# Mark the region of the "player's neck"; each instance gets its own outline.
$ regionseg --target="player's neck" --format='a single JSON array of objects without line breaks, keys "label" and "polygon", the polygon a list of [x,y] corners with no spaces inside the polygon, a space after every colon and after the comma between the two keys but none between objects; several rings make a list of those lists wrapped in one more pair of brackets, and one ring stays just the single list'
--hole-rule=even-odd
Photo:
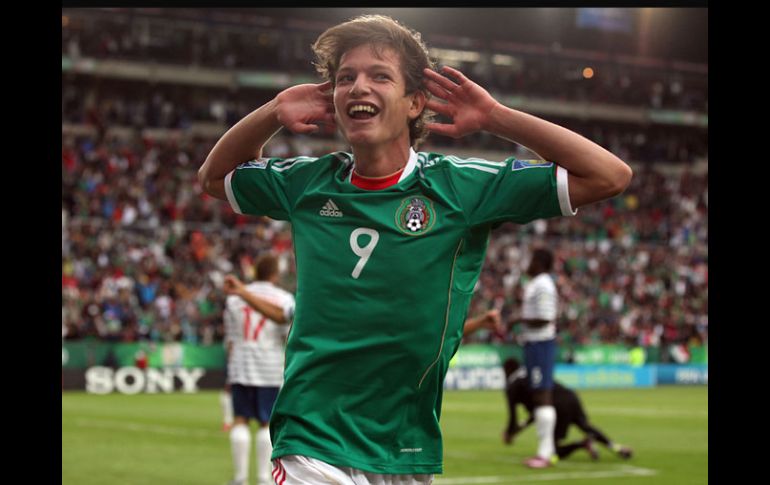
[{"label": "player's neck", "polygon": [[401,169],[396,172],[388,176],[380,177],[363,177],[357,174],[355,171],[351,174],[350,183],[362,189],[369,190],[381,190],[392,186],[398,183],[403,173],[404,169]]},{"label": "player's neck", "polygon": [[373,181],[374,182],[392,178],[397,175],[403,173],[404,167],[400,168],[394,172],[385,175],[379,176],[366,176],[361,174],[357,165],[354,171],[354,175],[358,178],[365,180]]},{"label": "player's neck", "polygon": [[365,178],[376,178],[389,177],[404,169],[409,159],[410,153],[410,148],[408,144],[391,145],[381,146],[353,147],[356,174]]}]

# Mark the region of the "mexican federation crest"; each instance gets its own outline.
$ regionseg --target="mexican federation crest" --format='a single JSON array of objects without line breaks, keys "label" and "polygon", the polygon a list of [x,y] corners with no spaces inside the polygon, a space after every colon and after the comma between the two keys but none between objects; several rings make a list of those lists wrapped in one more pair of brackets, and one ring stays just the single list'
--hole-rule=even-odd
[{"label": "mexican federation crest", "polygon": [[432,228],[435,222],[436,216],[432,201],[425,197],[417,196],[404,199],[396,212],[396,224],[400,231],[406,234],[415,236],[424,234]]}]

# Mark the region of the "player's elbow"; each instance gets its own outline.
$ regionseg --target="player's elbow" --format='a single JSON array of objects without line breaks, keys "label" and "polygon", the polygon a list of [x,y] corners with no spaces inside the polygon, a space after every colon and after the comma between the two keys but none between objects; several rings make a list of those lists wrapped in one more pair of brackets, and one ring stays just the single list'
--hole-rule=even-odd
[{"label": "player's elbow", "polygon": [[207,165],[204,163],[199,169],[197,174],[199,185],[200,183],[202,190],[211,196],[210,189],[211,191],[212,182]]},{"label": "player's elbow", "polygon": [[631,181],[633,174],[631,167],[614,156],[612,162],[604,165],[601,174],[594,178],[593,183],[593,192],[598,200],[608,199],[616,196],[625,191]]},{"label": "player's elbow", "polygon": [[218,179],[212,176],[208,164],[204,163],[199,169],[197,174],[199,183],[203,191],[207,194],[211,196],[222,200],[226,199],[224,188],[224,179]]},{"label": "player's elbow", "polygon": [[609,163],[603,164],[601,169],[596,171],[592,175],[584,177],[570,176],[570,198],[572,206],[576,208],[589,204],[614,197],[625,191],[631,181],[633,174],[632,169],[626,164],[619,159],[614,157]]},{"label": "player's elbow", "polygon": [[618,159],[610,174],[609,172],[608,177],[606,182],[608,197],[613,197],[624,192],[631,182],[633,175],[633,171],[629,165],[619,160]]}]

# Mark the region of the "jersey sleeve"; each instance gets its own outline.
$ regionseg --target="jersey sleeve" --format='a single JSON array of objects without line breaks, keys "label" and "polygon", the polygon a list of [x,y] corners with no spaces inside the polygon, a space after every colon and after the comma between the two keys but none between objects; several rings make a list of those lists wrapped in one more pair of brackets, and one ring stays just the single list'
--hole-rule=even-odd
[{"label": "jersey sleeve", "polygon": [[225,347],[234,340],[233,338],[233,334],[236,330],[237,321],[235,316],[233,313],[232,305],[230,303],[230,298],[233,298],[229,296],[226,300],[225,308],[223,312],[223,319],[225,334],[224,339],[224,343]]},{"label": "jersey sleeve", "polygon": [[294,317],[295,311],[295,301],[293,297],[289,297],[284,303],[283,308],[283,313],[287,323],[291,323]]},{"label": "jersey sleeve", "polygon": [[294,318],[295,310],[295,299],[293,294],[287,291],[284,291],[279,302],[282,309],[285,320],[285,324],[279,326],[283,339],[287,338]]},{"label": "jersey sleeve", "polygon": [[239,165],[225,177],[225,189],[228,201],[236,213],[269,217],[278,220],[289,220],[295,202],[303,192],[307,183],[308,171],[301,168],[305,165],[318,159],[314,157],[297,157],[288,159],[272,158],[259,158]]},{"label": "jersey sleeve", "polygon": [[451,181],[468,219],[470,225],[492,224],[508,221],[523,224],[539,219],[561,216],[571,216],[577,214],[570,205],[568,186],[568,172],[563,168],[551,162],[540,160],[521,160],[511,157],[501,162],[497,162],[474,158],[462,159],[451,156],[446,156],[447,169],[451,172]]}]

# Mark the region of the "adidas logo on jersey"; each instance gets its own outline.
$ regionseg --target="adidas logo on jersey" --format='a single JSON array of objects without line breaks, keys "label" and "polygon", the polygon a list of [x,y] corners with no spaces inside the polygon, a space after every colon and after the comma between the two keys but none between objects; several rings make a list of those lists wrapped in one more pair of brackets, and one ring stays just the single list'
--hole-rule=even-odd
[{"label": "adidas logo on jersey", "polygon": [[320,216],[333,217],[342,217],[343,214],[332,200],[328,199],[321,210],[319,212]]}]

